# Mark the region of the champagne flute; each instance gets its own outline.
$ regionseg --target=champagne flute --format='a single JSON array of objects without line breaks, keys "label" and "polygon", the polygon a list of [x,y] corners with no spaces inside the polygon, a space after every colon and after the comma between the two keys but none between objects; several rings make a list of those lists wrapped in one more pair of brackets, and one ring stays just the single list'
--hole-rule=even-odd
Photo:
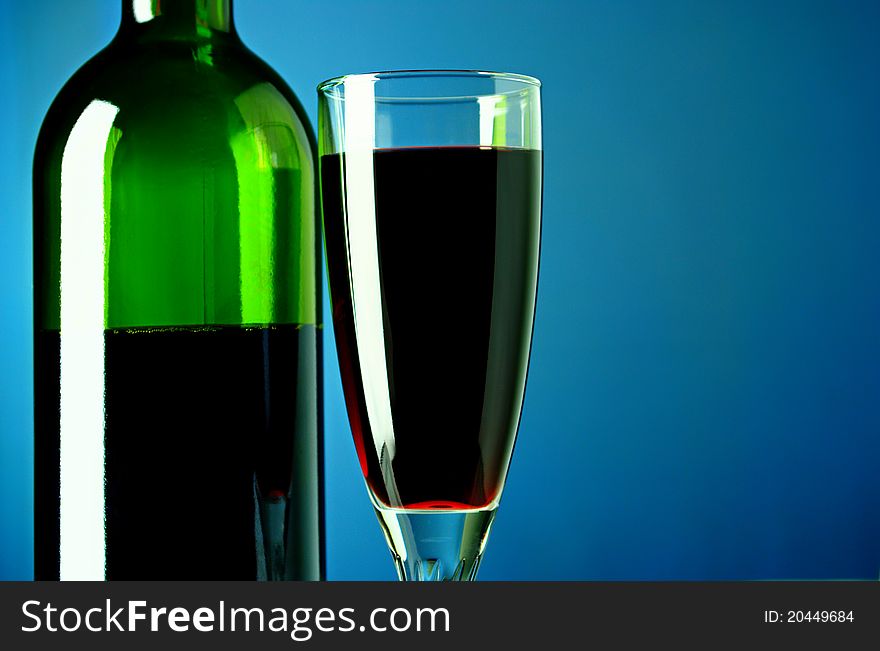
[{"label": "champagne flute", "polygon": [[520,74],[439,70],[385,72],[339,76],[319,84],[319,151],[323,219],[337,351],[350,425],[365,482],[401,580],[474,580],[503,489],[520,419],[534,318],[540,239],[542,184],[540,81]]}]

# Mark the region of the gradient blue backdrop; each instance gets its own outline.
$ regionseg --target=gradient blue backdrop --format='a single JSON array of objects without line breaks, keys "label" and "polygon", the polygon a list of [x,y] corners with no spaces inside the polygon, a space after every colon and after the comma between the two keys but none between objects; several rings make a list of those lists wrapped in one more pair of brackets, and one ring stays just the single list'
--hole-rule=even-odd
[{"label": "gradient blue backdrop", "polygon": [[[526,72],[543,79],[546,170],[540,300],[526,404],[510,478],[481,575],[485,579],[877,578],[880,567],[880,243],[880,2],[780,1],[607,2],[238,0],[235,15],[243,39],[287,79],[315,119],[316,82],[339,73],[395,68],[460,67]],[[120,14],[117,0],[3,2],[0,31],[3,214],[0,218],[0,579],[31,577],[32,447],[30,160],[38,126],[55,93],[75,69],[112,37]],[[326,365],[329,573],[331,579],[390,579],[393,570],[364,490],[344,414],[332,338],[328,335]]]}]

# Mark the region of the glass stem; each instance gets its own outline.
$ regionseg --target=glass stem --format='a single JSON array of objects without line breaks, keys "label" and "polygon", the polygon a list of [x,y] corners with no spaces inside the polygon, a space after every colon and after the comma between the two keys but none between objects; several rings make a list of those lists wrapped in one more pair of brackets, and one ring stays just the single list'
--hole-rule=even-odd
[{"label": "glass stem", "polygon": [[431,512],[396,510],[376,508],[376,512],[387,541],[401,581],[474,581],[476,577],[492,523],[497,509],[460,512]]}]

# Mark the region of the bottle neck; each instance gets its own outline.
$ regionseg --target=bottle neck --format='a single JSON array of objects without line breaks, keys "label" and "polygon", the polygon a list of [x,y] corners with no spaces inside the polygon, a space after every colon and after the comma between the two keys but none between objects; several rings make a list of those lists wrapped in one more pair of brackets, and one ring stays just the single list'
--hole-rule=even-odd
[{"label": "bottle neck", "polygon": [[120,31],[133,35],[139,40],[159,40],[202,41],[226,38],[236,35],[232,18],[232,0],[123,0]]}]

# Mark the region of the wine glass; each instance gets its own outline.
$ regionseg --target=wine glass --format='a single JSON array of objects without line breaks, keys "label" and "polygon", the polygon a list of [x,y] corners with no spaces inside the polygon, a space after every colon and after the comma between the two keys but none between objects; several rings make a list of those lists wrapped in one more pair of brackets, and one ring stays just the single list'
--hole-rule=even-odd
[{"label": "wine glass", "polygon": [[341,375],[351,429],[367,488],[402,580],[474,580],[503,489],[520,419],[534,318],[541,224],[542,168],[540,81],[524,75],[473,71],[422,70],[345,75],[318,85],[320,178],[333,319]]}]

